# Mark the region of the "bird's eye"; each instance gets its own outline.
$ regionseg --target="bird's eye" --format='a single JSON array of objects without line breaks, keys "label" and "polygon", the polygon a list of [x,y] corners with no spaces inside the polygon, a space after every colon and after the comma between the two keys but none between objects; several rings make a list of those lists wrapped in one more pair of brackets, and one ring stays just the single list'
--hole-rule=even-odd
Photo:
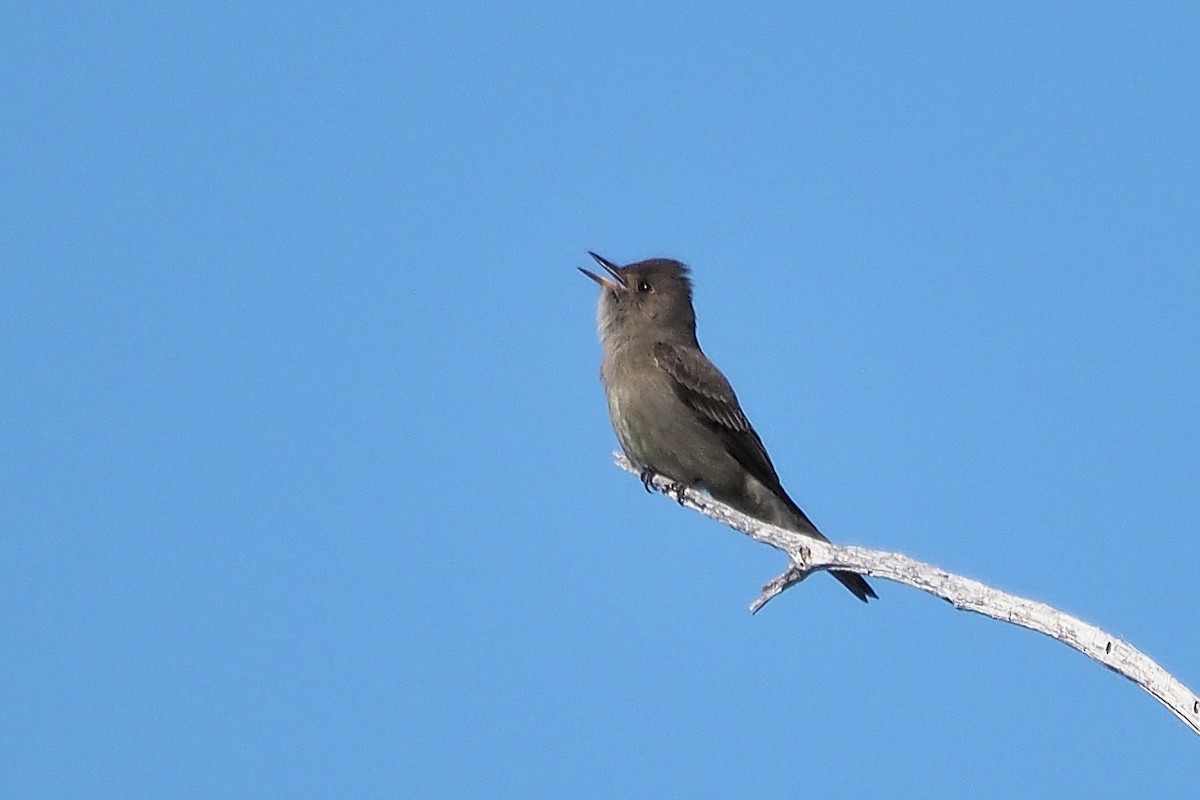
[{"label": "bird's eye", "polygon": [[652,291],[652,286],[646,280],[642,280],[638,282],[637,287],[638,292],[642,293],[646,293]]}]

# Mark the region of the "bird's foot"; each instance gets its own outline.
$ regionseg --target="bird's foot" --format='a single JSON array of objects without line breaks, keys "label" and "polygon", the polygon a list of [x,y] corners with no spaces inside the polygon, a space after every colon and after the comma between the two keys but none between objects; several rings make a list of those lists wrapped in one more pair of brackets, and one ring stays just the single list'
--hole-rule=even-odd
[{"label": "bird's foot", "polygon": [[[680,505],[684,505],[686,492],[697,484],[697,480],[687,483],[675,481],[667,481],[661,488],[662,493],[674,498]],[[656,489],[654,479],[658,474],[651,469],[647,467],[640,470],[639,477],[645,490],[649,493],[653,493]]]},{"label": "bird's foot", "polygon": [[684,505],[686,493],[696,484],[693,483],[674,482],[665,490],[667,494],[675,499],[680,506]]},{"label": "bird's foot", "polygon": [[639,476],[644,488],[647,493],[652,493],[653,489],[653,479],[655,475],[654,471],[648,468],[644,468],[640,471]]}]

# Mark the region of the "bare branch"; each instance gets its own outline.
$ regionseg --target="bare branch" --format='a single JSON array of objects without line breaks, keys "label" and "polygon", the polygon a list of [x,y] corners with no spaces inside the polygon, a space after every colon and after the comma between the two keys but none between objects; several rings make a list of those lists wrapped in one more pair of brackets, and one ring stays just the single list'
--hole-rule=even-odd
[{"label": "bare branch", "polygon": [[[1200,698],[1144,653],[1100,629],[1045,604],[1012,595],[898,553],[831,544],[748,517],[705,494],[678,486],[662,476],[654,476],[652,486],[683,504],[785,553],[790,561],[788,569],[764,586],[761,594],[750,607],[753,614],[778,595],[816,571],[836,569],[896,581],[939,597],[960,608],[1045,634],[1073,648],[1140,686],[1179,717],[1195,733],[1200,734]],[[616,454],[617,466],[638,475],[639,471],[622,454]]]}]

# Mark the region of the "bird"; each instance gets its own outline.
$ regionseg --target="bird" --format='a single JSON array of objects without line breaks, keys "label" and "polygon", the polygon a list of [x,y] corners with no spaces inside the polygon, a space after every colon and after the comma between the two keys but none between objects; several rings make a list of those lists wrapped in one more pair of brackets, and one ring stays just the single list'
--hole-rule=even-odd
[{"label": "bird", "polygon": [[[620,266],[591,251],[587,252],[604,271],[602,275],[580,267],[581,272],[601,287],[596,323],[603,351],[601,376],[613,429],[624,454],[640,470],[643,483],[649,491],[653,474],[663,475],[680,487],[704,489],[712,497],[752,517],[824,541],[829,541],[786,491],[759,435],[748,420],[728,379],[702,351],[697,338],[690,268],[676,259],[654,258]],[[835,569],[830,573],[862,602],[878,596],[862,575]]]}]

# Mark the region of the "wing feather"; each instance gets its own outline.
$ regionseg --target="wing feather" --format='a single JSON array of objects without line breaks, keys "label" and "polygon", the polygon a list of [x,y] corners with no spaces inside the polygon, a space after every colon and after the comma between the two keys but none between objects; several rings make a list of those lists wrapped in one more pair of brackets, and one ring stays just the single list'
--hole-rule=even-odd
[{"label": "wing feather", "polygon": [[660,342],[654,346],[654,356],[657,363],[671,379],[674,391],[681,401],[697,412],[709,427],[718,433],[727,451],[754,477],[775,493],[787,497],[776,471],[761,439],[745,415],[729,382],[716,366],[699,350]]}]

